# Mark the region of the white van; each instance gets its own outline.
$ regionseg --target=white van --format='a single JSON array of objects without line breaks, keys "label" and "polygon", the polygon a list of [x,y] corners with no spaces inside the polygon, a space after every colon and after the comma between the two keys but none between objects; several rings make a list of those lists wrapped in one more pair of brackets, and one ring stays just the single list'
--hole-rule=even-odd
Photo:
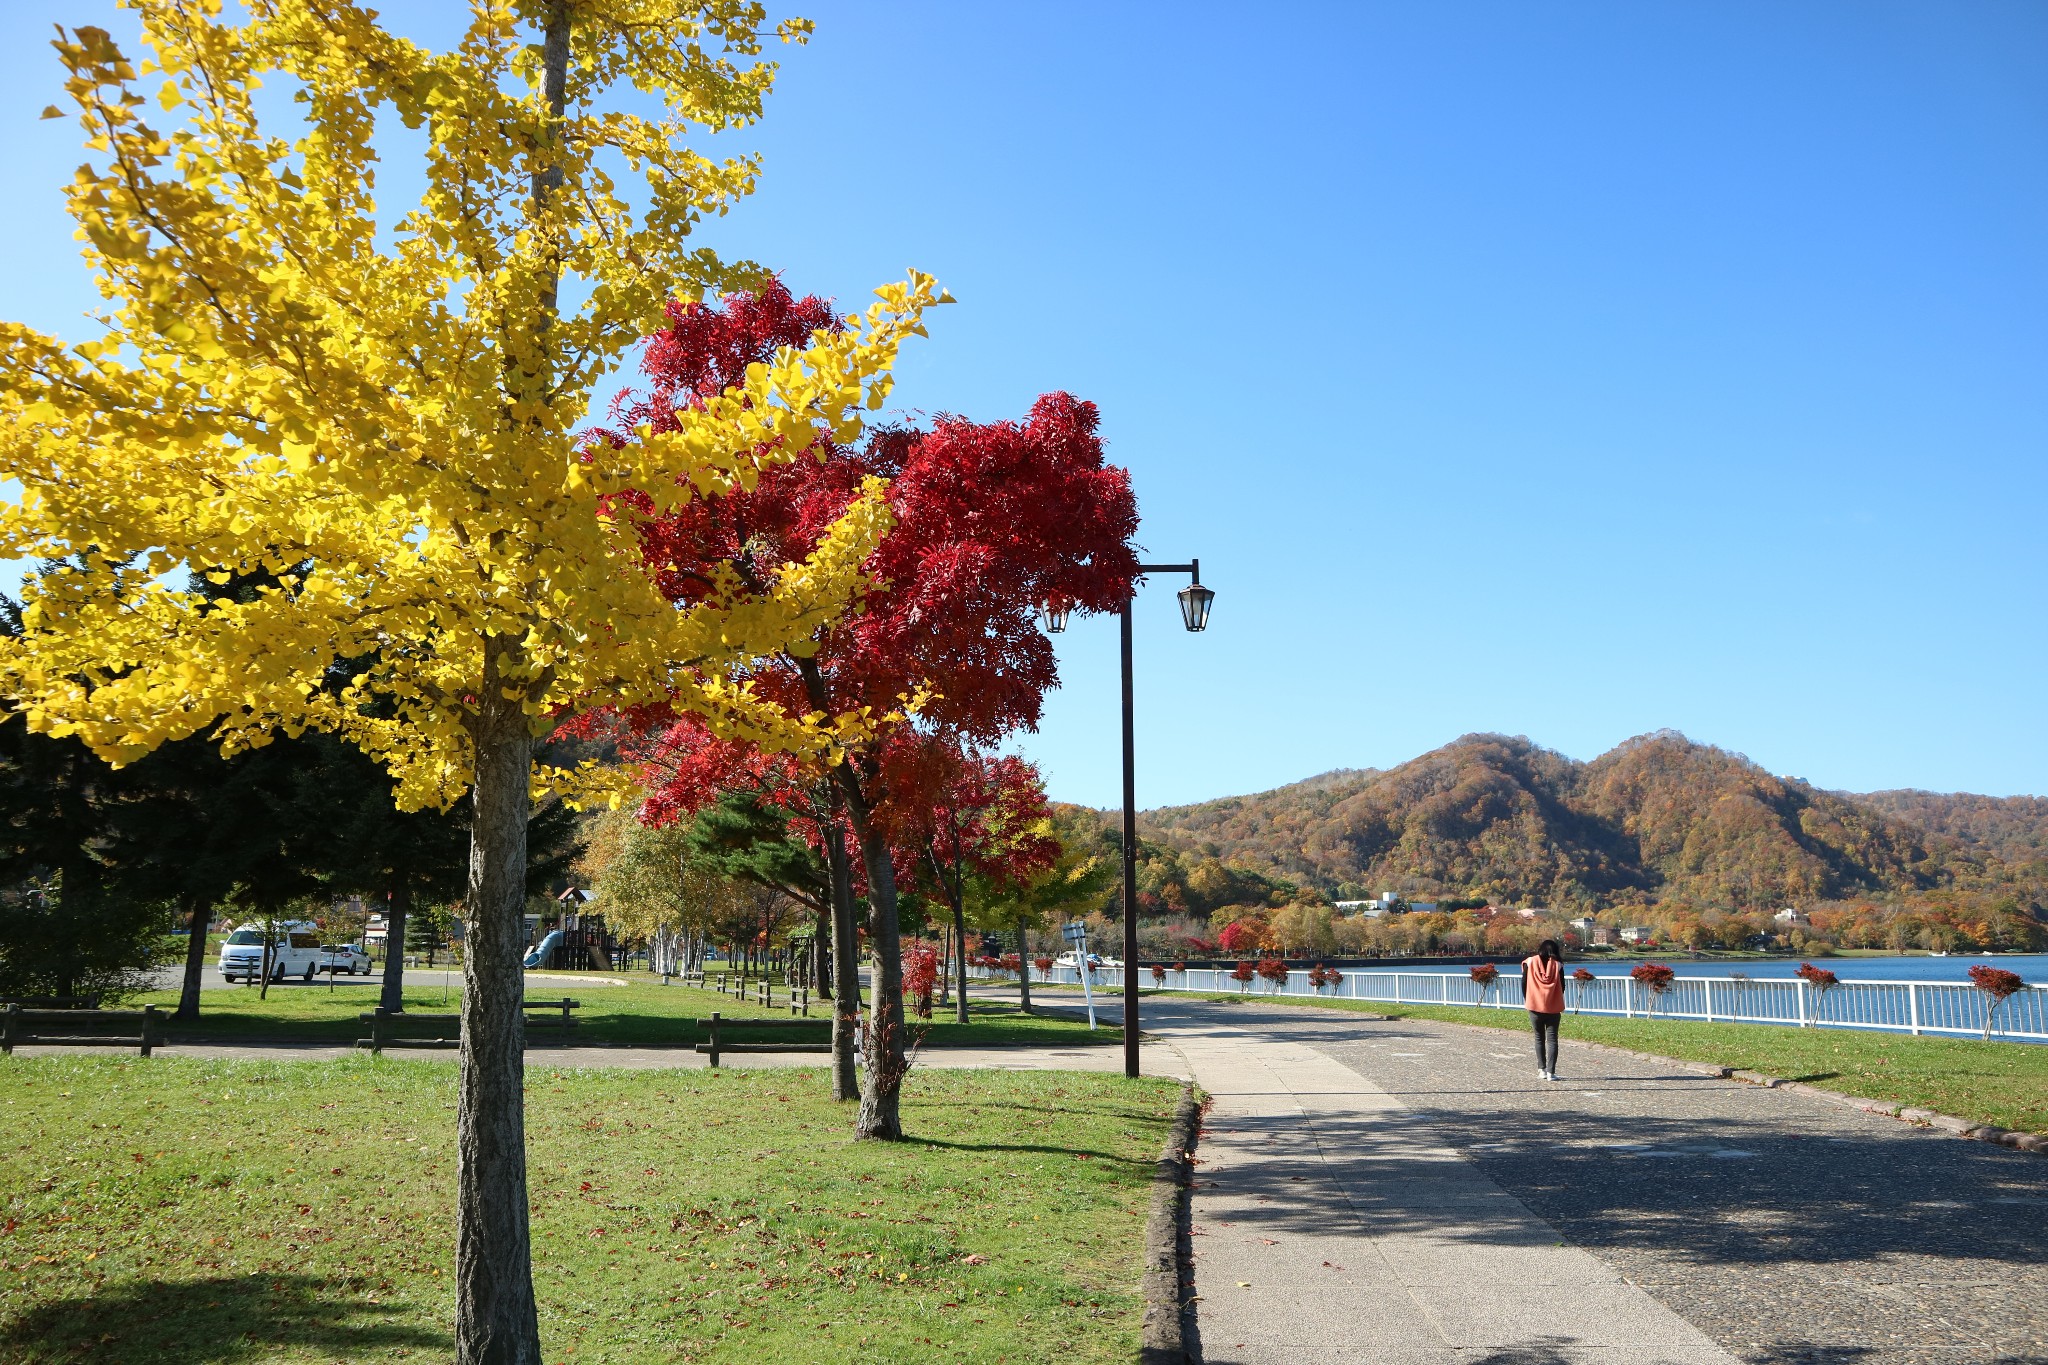
[{"label": "white van", "polygon": [[[323,953],[317,925],[309,921],[285,921],[275,925],[276,936],[270,947],[271,981],[276,982],[295,975],[310,983],[323,964]],[[233,930],[221,946],[218,965],[223,978],[230,982],[259,980],[263,970],[265,931],[260,921]]]}]

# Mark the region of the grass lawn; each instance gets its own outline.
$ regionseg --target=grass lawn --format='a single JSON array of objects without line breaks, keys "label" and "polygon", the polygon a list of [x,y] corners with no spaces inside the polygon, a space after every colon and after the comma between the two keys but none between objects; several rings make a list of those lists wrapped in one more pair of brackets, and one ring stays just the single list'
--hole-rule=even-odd
[{"label": "grass lawn", "polygon": [[[1882,1032],[1567,1015],[1564,1036],[1676,1058],[1728,1066],[1811,1083],[1846,1094],[1909,1105],[2018,1130],[2048,1131],[2048,1046],[1957,1038],[1915,1037]],[[1526,1014],[1519,1008],[1447,1007],[1219,994],[1192,998],[1365,1012],[1527,1032]]]},{"label": "grass lawn", "polygon": [[[851,1143],[849,1108],[832,1104],[819,1071],[557,1071],[529,1068],[528,1111],[535,1273],[546,1362],[1123,1361],[1136,1358],[1142,1307],[1137,1291],[1149,1180],[1178,1092],[1173,1082],[1057,1072],[913,1072],[905,1087],[903,1144]],[[69,1056],[0,1060],[0,1358],[10,1362],[313,1362],[447,1359],[451,1352],[455,1068],[419,1060],[352,1058],[337,1063]]]},{"label": "grass lawn", "polygon": [[[560,980],[529,980],[526,994],[533,1000],[576,998],[579,1024],[566,1038],[577,1044],[690,1047],[704,1038],[695,1023],[717,1010],[724,1020],[790,1019],[779,989],[776,1008],[767,1009],[714,989],[636,981],[626,986],[595,984],[584,987]],[[265,1001],[254,987],[202,991],[200,1021],[170,1026],[173,1037],[194,1041],[268,1038],[283,1041],[348,1042],[367,1033],[358,1016],[378,1006],[382,988],[375,984],[329,985],[324,982],[272,986]],[[1119,1044],[1120,1029],[1088,1030],[1085,1021],[1058,1014],[1023,1015],[1014,1004],[970,996],[970,1023],[962,1027],[949,1012],[935,1009],[932,1021],[913,1021],[913,1028],[928,1024],[925,1047],[1025,1044],[1062,1047]],[[408,1012],[450,1013],[459,1008],[460,986],[420,985],[405,990]],[[809,1016],[820,1039],[829,1037],[830,1004],[813,999]],[[152,1003],[174,1008],[176,991],[139,994],[125,1002],[130,1008]],[[557,1040],[564,1034],[534,1029],[534,1040]],[[793,1031],[777,1031],[778,1040],[797,1041]],[[722,1032],[744,1040],[745,1030],[729,1029]]]}]

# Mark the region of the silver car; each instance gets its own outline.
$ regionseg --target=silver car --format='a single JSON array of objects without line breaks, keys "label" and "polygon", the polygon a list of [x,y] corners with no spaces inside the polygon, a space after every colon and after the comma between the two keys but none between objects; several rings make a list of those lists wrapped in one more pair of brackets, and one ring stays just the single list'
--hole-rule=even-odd
[{"label": "silver car", "polygon": [[373,968],[370,958],[364,949],[355,944],[324,945],[321,950],[320,970],[329,974],[371,975]]}]

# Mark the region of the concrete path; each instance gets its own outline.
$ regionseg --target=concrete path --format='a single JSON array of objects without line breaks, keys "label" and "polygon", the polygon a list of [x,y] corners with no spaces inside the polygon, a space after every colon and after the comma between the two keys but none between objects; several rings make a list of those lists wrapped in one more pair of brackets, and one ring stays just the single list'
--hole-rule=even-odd
[{"label": "concrete path", "polygon": [[1861,1365],[2048,1361],[2048,1160],[1911,1127],[1791,1093],[1766,1091],[1567,1042],[1560,1066],[1568,1084],[1539,1082],[1529,1041],[1520,1033],[1255,1004],[1223,1005],[1147,998],[1146,1030],[1174,1046],[1216,1101],[1204,1133],[1193,1215],[1201,1359],[1220,1362],[1468,1362],[1473,1365],[1825,1362]]}]

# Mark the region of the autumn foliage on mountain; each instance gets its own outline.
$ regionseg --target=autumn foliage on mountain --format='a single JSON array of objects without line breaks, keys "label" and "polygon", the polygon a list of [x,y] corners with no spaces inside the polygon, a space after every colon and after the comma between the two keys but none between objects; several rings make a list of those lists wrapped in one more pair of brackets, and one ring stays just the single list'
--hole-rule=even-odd
[{"label": "autumn foliage on mountain", "polygon": [[1341,900],[1392,890],[1416,900],[1485,895],[1500,904],[1538,904],[1580,909],[1679,902],[1741,910],[1869,897],[1912,903],[1976,897],[2019,908],[2048,905],[2048,801],[1892,792],[1861,796],[1820,790],[1799,779],[1773,776],[1741,756],[1664,731],[1629,741],[1585,764],[1519,738],[1471,735],[1392,770],[1331,773],[1269,792],[1147,812],[1139,817],[1142,835],[1185,858],[1203,856],[1223,868],[1298,882]]}]

